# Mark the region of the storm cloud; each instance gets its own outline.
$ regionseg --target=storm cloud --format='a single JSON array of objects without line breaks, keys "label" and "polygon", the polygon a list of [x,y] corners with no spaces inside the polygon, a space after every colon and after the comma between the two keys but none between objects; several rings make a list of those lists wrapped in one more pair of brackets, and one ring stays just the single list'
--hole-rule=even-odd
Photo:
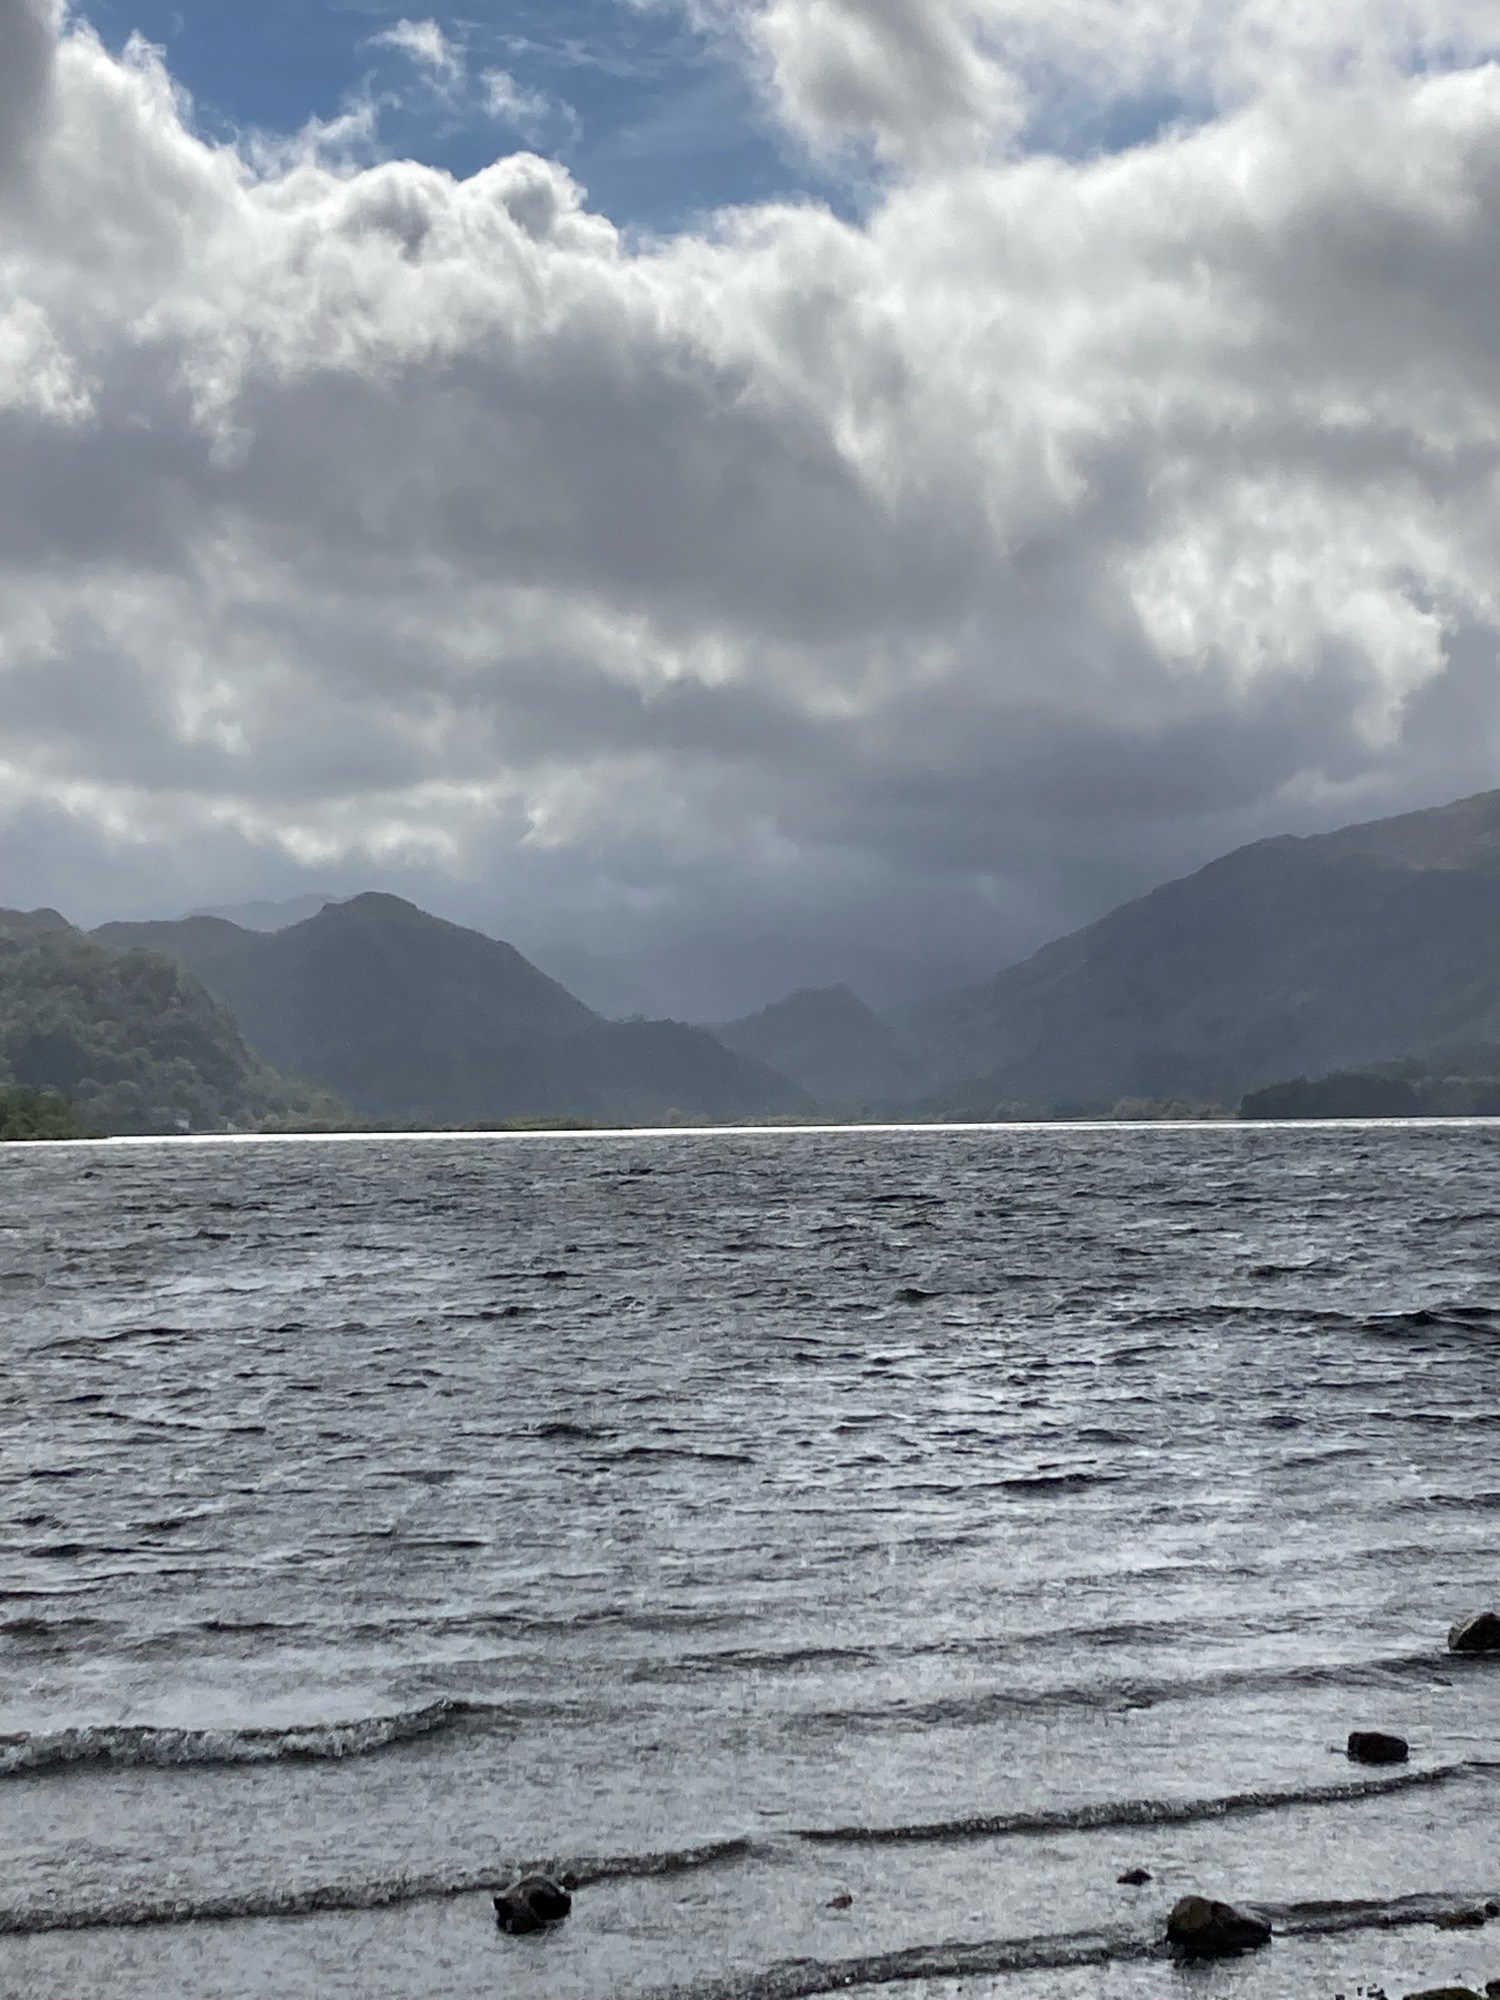
[{"label": "storm cloud", "polygon": [[[857,220],[811,202],[739,209],[664,242],[625,238],[555,163],[523,152],[463,181],[411,161],[353,167],[307,143],[271,156],[205,143],[152,50],[115,55],[34,0],[0,0],[0,811],[9,830],[0,901],[55,899],[88,914],[172,909],[225,895],[380,882],[512,932],[792,928],[1007,953],[1241,839],[1431,802],[1494,782],[1500,573],[1500,78],[1467,5],[1163,8],[787,0],[722,20],[797,142],[878,162]],[[1122,150],[1070,152],[1035,138],[1057,108],[1169,90],[1182,110]]]}]

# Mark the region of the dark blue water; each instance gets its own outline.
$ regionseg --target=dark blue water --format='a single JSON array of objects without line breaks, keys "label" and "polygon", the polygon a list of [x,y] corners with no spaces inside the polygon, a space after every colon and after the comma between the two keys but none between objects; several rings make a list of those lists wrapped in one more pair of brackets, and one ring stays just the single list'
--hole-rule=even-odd
[{"label": "dark blue water", "polygon": [[[0,1992],[22,1996],[572,1996],[829,1990],[886,1978],[907,1994],[1152,1995],[1183,1976],[1142,1955],[1185,1888],[1266,1903],[1287,1933],[1253,1961],[1212,1975],[1214,1994],[1270,1995],[1500,1975],[1500,1933],[1337,1928],[1353,1902],[1495,1894],[1500,1875],[1500,1666],[1446,1655],[1451,1619],[1500,1596],[1500,1130],[1451,1124],[1379,1127],[1041,1128],[123,1144],[0,1151]],[[571,1920],[538,1940],[499,1937],[482,1891],[518,1862],[566,1859],[586,1878]],[[1353,1726],[1399,1728],[1414,1744],[1410,1766],[1372,1775],[1341,1754]]]}]

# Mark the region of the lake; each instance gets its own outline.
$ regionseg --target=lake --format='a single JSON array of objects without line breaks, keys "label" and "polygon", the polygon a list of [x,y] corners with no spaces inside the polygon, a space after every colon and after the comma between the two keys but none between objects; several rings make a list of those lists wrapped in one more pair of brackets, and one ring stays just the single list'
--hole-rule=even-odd
[{"label": "lake", "polygon": [[[589,2000],[883,1991],[920,2000],[1273,1999],[1500,1977],[1500,1931],[1378,1927],[1406,1898],[1500,1893],[1500,1663],[1446,1654],[1449,1623],[1500,1598],[1500,1126],[1450,1122],[1359,1126],[1028,1127],[156,1142],[0,1148],[0,1993],[23,2000],[380,1996],[380,2000]],[[1152,1955],[1166,1908],[1188,1889],[1267,1905],[1286,1934],[1256,1956],[1189,1976]],[[574,1866],[583,1880],[569,1921],[532,1939],[499,1934],[486,1891],[523,1862]],[[1352,1727],[1394,1728],[1412,1740],[1410,1764],[1371,1771],[1343,1755]]]}]

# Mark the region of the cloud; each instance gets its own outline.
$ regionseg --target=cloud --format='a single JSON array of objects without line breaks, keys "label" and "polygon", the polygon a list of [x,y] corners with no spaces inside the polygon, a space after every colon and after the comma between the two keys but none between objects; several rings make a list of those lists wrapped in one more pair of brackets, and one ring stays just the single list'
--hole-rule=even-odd
[{"label": "cloud", "polygon": [[0,0],[0,197],[29,171],[36,142],[50,105],[54,65],[56,20],[51,0]]},{"label": "cloud", "polygon": [[436,20],[402,20],[371,39],[375,45],[393,48],[407,56],[422,71],[427,87],[435,91],[445,111],[495,122],[532,141],[539,137],[554,109],[561,113],[571,132],[577,124],[567,106],[554,106],[547,94],[522,85],[511,73],[500,67],[487,68],[471,83],[466,52],[447,36]]},{"label": "cloud", "polygon": [[433,19],[418,21],[404,18],[372,38],[373,45],[389,47],[403,53],[435,80],[448,85],[459,85],[465,74],[465,62],[461,50],[447,37],[439,24]]},{"label": "cloud", "polygon": [[1291,80],[1346,84],[1358,73],[1449,68],[1500,53],[1500,34],[1489,0],[1137,0],[848,0],[687,0],[700,23],[740,36],[750,51],[778,116],[821,158],[864,149],[899,167],[1006,152],[1025,138],[1063,145],[1098,132],[1120,114],[1198,117],[1246,102]]},{"label": "cloud", "polygon": [[821,157],[834,156],[849,145],[867,143],[886,160],[928,160],[983,151],[1010,138],[1024,121],[1024,94],[1010,68],[981,45],[975,9],[935,0],[772,0],[747,22],[748,37],[759,54],[781,117]]},{"label": "cloud", "polygon": [[502,69],[494,68],[483,72],[481,80],[485,90],[485,103],[489,117],[528,136],[537,131],[552,107],[546,94],[521,86],[512,74]]},{"label": "cloud", "polygon": [[[810,203],[743,209],[666,243],[627,242],[554,162],[519,153],[462,182],[408,161],[357,169],[308,149],[258,163],[194,137],[156,57],[114,58],[81,26],[32,64],[30,184],[0,239],[0,808],[38,893],[160,902],[376,879],[436,902],[584,925],[865,927],[871,935],[1025,944],[1153,877],[1248,836],[1478,789],[1495,771],[1500,512],[1500,70],[1305,63],[1199,122],[1109,158],[914,155],[857,224]],[[938,58],[927,77],[933,120],[984,118],[980,70]]]}]

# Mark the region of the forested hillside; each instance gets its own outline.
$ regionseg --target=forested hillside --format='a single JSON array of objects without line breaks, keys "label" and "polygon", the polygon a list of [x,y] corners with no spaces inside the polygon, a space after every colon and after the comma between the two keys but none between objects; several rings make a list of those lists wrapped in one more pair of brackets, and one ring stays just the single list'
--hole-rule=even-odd
[{"label": "forested hillside", "polygon": [[250,1053],[229,1015],[184,968],[164,954],[143,950],[114,951],[85,937],[54,912],[0,912],[0,1086],[56,1093],[71,1101],[82,1128],[115,1134],[228,1129],[338,1117],[342,1108],[328,1095],[285,1080]]}]

